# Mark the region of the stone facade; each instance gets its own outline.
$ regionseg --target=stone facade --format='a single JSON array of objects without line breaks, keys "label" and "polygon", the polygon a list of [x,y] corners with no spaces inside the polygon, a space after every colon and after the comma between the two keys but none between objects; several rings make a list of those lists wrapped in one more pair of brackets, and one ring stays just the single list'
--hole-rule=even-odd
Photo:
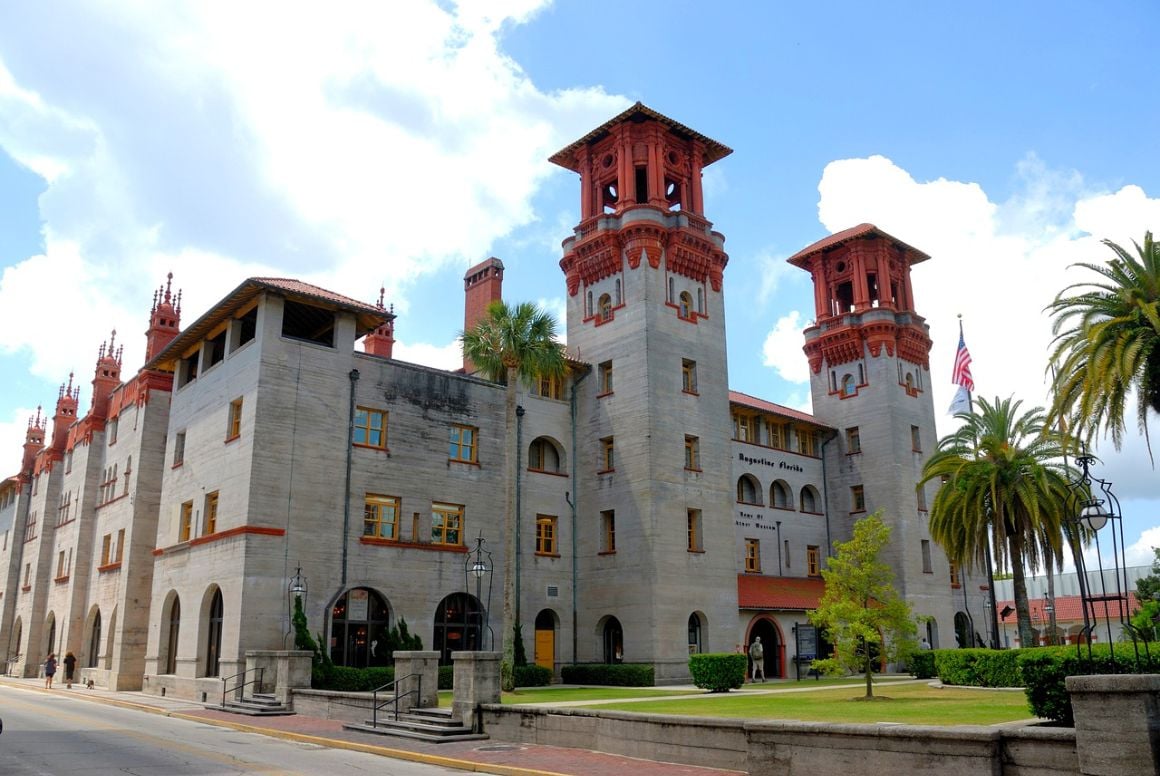
[{"label": "stone facade", "polygon": [[[788,674],[798,649],[817,651],[799,628],[821,592],[819,573],[831,542],[846,538],[859,513],[883,507],[896,530],[890,557],[905,595],[933,623],[932,644],[950,647],[962,592],[929,539],[914,489],[923,456],[935,443],[924,327],[909,298],[840,315],[855,349],[830,347],[829,320],[806,330],[806,354],[814,366],[814,416],[729,390],[725,346],[724,239],[704,216],[701,169],[730,153],[729,149],[639,104],[551,158],[581,176],[581,221],[563,246],[570,370],[565,379],[518,386],[519,417],[513,440],[505,424],[504,387],[468,373],[427,368],[392,359],[394,315],[382,302],[367,304],[299,281],[252,277],[180,331],[180,298],[164,287],[151,309],[146,365],[123,381],[113,341],[102,347],[93,383],[93,407],[78,419],[78,389],[62,386],[49,440],[44,420],[33,420],[21,472],[0,485],[1,646],[16,672],[32,676],[48,651],[77,653],[83,677],[112,687],[203,698],[220,691],[221,678],[244,671],[247,652],[293,648],[291,584],[297,578],[309,627],[339,664],[385,663],[390,628],[406,624],[446,664],[452,652],[499,648],[504,565],[517,562],[517,605],[529,660],[554,669],[571,662],[649,662],[661,683],[686,679],[689,651],[730,651],[762,634],[769,676]],[[872,229],[806,252],[821,302],[836,258],[899,242]],[[466,273],[465,321],[476,321],[501,291],[503,264],[491,258]],[[504,557],[504,458],[513,441],[519,455],[517,559]],[[906,295],[914,254],[889,266]],[[855,397],[842,395],[834,381],[860,367]],[[848,450],[852,426],[861,433],[862,453]],[[850,506],[852,487],[865,488],[861,510]]]}]

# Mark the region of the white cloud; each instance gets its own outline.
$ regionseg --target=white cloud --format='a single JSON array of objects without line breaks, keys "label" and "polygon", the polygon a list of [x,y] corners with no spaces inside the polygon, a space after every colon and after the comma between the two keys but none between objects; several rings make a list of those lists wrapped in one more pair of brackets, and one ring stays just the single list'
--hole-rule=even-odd
[{"label": "white cloud", "polygon": [[1160,526],[1154,526],[1143,531],[1136,542],[1128,546],[1125,552],[1126,566],[1150,566],[1156,558],[1154,548],[1160,547]]},{"label": "white cloud", "polygon": [[757,298],[760,305],[765,305],[776,296],[784,279],[801,271],[786,262],[787,255],[764,251],[755,258],[761,272],[761,283]]},{"label": "white cloud", "polygon": [[781,378],[794,383],[806,383],[809,379],[809,366],[802,350],[802,330],[804,326],[804,318],[799,311],[794,310],[787,315],[779,318],[774,327],[767,336],[763,344],[763,365],[775,368]]}]

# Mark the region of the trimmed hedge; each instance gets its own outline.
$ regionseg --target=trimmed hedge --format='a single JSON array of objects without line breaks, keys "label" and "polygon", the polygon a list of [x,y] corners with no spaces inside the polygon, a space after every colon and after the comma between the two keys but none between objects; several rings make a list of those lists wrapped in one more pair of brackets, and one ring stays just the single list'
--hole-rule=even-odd
[{"label": "trimmed hedge", "polygon": [[908,660],[908,669],[917,679],[927,679],[935,677],[937,673],[936,668],[935,656],[932,650],[923,650],[912,653]]},{"label": "trimmed hedge", "polygon": [[561,671],[562,681],[566,684],[573,684],[638,687],[655,685],[655,677],[654,666],[650,664],[600,664],[577,664],[562,666]]},{"label": "trimmed hedge", "polygon": [[695,686],[714,692],[726,692],[743,686],[748,663],[747,655],[734,653],[704,653],[689,655],[689,669]]},{"label": "trimmed hedge", "polygon": [[453,684],[454,672],[452,665],[438,667],[438,690],[448,690],[453,689]]},{"label": "trimmed hedge", "polygon": [[993,687],[1022,687],[1024,683],[1017,660],[1020,650],[993,650],[977,648],[968,649],[933,650],[936,671],[939,678],[946,684],[966,686]]},{"label": "trimmed hedge", "polygon": [[526,665],[520,666],[516,665],[514,669],[514,683],[516,687],[533,687],[546,686],[552,683],[553,675],[552,670],[542,666],[536,665]]},{"label": "trimmed hedge", "polygon": [[330,664],[315,666],[312,672],[312,688],[317,689],[350,692],[362,692],[374,690],[393,681],[395,674],[393,667],[355,668]]},{"label": "trimmed hedge", "polygon": [[1129,644],[1116,644],[1113,660],[1108,644],[1092,645],[1090,661],[1087,646],[1082,646],[1078,654],[1075,646],[1048,647],[1019,650],[1018,663],[1026,684],[1026,693],[1032,712],[1038,716],[1068,725],[1075,724],[1070,696],[1066,690],[1065,677],[1074,675],[1097,674],[1160,673],[1160,654],[1153,652],[1149,662],[1141,647],[1139,665],[1136,660],[1136,654]]}]

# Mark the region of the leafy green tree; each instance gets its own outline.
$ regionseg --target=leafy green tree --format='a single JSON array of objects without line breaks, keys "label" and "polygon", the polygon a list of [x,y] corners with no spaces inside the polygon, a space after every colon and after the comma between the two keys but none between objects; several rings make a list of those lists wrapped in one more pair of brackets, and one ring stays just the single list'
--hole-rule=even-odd
[{"label": "leafy green tree", "polygon": [[489,305],[485,317],[461,335],[463,355],[490,379],[506,384],[505,413],[508,441],[504,470],[506,504],[504,528],[505,542],[501,679],[502,688],[507,691],[514,689],[515,648],[514,644],[515,622],[516,502],[515,480],[516,474],[517,380],[528,382],[543,376],[563,377],[566,365],[563,346],[556,340],[556,321],[550,314],[527,302],[511,306],[498,299]]},{"label": "leafy green tree", "polygon": [[1068,477],[1062,462],[1063,445],[1060,437],[1045,426],[1045,417],[1040,407],[1020,414],[1021,401],[995,398],[993,403],[981,398],[973,412],[956,415],[965,422],[958,430],[940,440],[938,449],[924,465],[922,484],[935,479],[943,483],[930,507],[930,534],[952,560],[964,568],[985,568],[986,549],[991,541],[997,565],[1010,567],[1021,644],[1035,644],[1028,603],[1025,568],[1036,570],[1043,558],[1061,559],[1063,546],[1063,521],[1069,495]]},{"label": "leafy green tree", "polygon": [[809,613],[810,621],[823,629],[834,648],[834,657],[812,661],[813,668],[827,674],[864,671],[865,677],[865,699],[873,698],[872,680],[873,652],[891,661],[903,659],[915,650],[915,625],[909,606],[893,587],[893,570],[879,559],[880,550],[890,541],[890,528],[882,521],[880,510],[857,521],[851,541],[835,544],[836,554],[822,571],[825,587],[818,609]]},{"label": "leafy green tree", "polygon": [[1124,415],[1131,391],[1135,389],[1137,424],[1151,451],[1147,425],[1148,412],[1160,414],[1160,247],[1146,231],[1143,246],[1135,242],[1135,255],[1110,240],[1102,241],[1115,255],[1105,264],[1081,263],[1075,265],[1094,272],[1100,277],[1067,286],[1048,307],[1054,317],[1053,330],[1055,337],[1050,363],[1055,369],[1052,417],[1064,419],[1076,435],[1091,444],[1100,427],[1110,434],[1115,448],[1120,449],[1125,426]]},{"label": "leafy green tree", "polygon": [[[1160,620],[1160,601],[1152,599],[1141,602],[1141,608],[1132,614],[1130,622],[1134,629],[1136,635],[1146,641],[1157,641],[1158,629],[1157,625]],[[1131,634],[1125,632],[1122,637],[1126,640],[1131,638]]]},{"label": "leafy green tree", "polygon": [[1136,585],[1136,592],[1138,600],[1142,602],[1154,600],[1160,600],[1160,548],[1153,547],[1154,558],[1151,567],[1151,573],[1138,579]]}]

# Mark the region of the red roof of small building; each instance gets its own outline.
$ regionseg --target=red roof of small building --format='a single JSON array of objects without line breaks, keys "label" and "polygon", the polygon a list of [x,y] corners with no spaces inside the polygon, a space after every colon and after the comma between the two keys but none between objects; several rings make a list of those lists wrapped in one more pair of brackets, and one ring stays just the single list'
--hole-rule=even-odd
[{"label": "red roof of small building", "polygon": [[804,577],[782,577],[747,574],[738,574],[738,604],[740,609],[805,611],[816,609],[825,588],[824,581],[820,578]]},{"label": "red roof of small building", "polygon": [[863,237],[872,236],[887,239],[899,245],[907,256],[910,264],[915,264],[930,258],[929,255],[909,245],[887,233],[870,223],[864,223],[859,225],[837,232],[810,245],[787,259],[789,263],[804,269],[809,269],[807,259],[818,253],[834,248],[843,244]]},{"label": "red roof of small building", "polygon": [[[1056,621],[1073,621],[1082,622],[1084,618],[1081,596],[1058,596],[1055,600],[1055,613]],[[1105,611],[1112,617],[1117,619],[1121,617],[1121,601],[1110,601],[1105,604],[1097,601],[1094,605],[1094,614],[1097,619],[1105,618]],[[1045,600],[1041,598],[1029,599],[1030,616],[1033,623],[1049,621],[1049,617],[1045,609]],[[1001,614],[1005,607],[1010,607],[1011,610],[1006,617],[1000,616],[1000,620],[1005,623],[1016,623],[1016,614],[1013,600],[998,601],[998,610]],[[1134,592],[1129,592],[1125,617],[1129,616],[1140,608]]]},{"label": "red roof of small building", "polygon": [[805,422],[824,428],[833,428],[821,422],[814,416],[804,412],[751,396],[741,392],[730,390],[729,395],[730,402],[766,412],[777,414]]}]

